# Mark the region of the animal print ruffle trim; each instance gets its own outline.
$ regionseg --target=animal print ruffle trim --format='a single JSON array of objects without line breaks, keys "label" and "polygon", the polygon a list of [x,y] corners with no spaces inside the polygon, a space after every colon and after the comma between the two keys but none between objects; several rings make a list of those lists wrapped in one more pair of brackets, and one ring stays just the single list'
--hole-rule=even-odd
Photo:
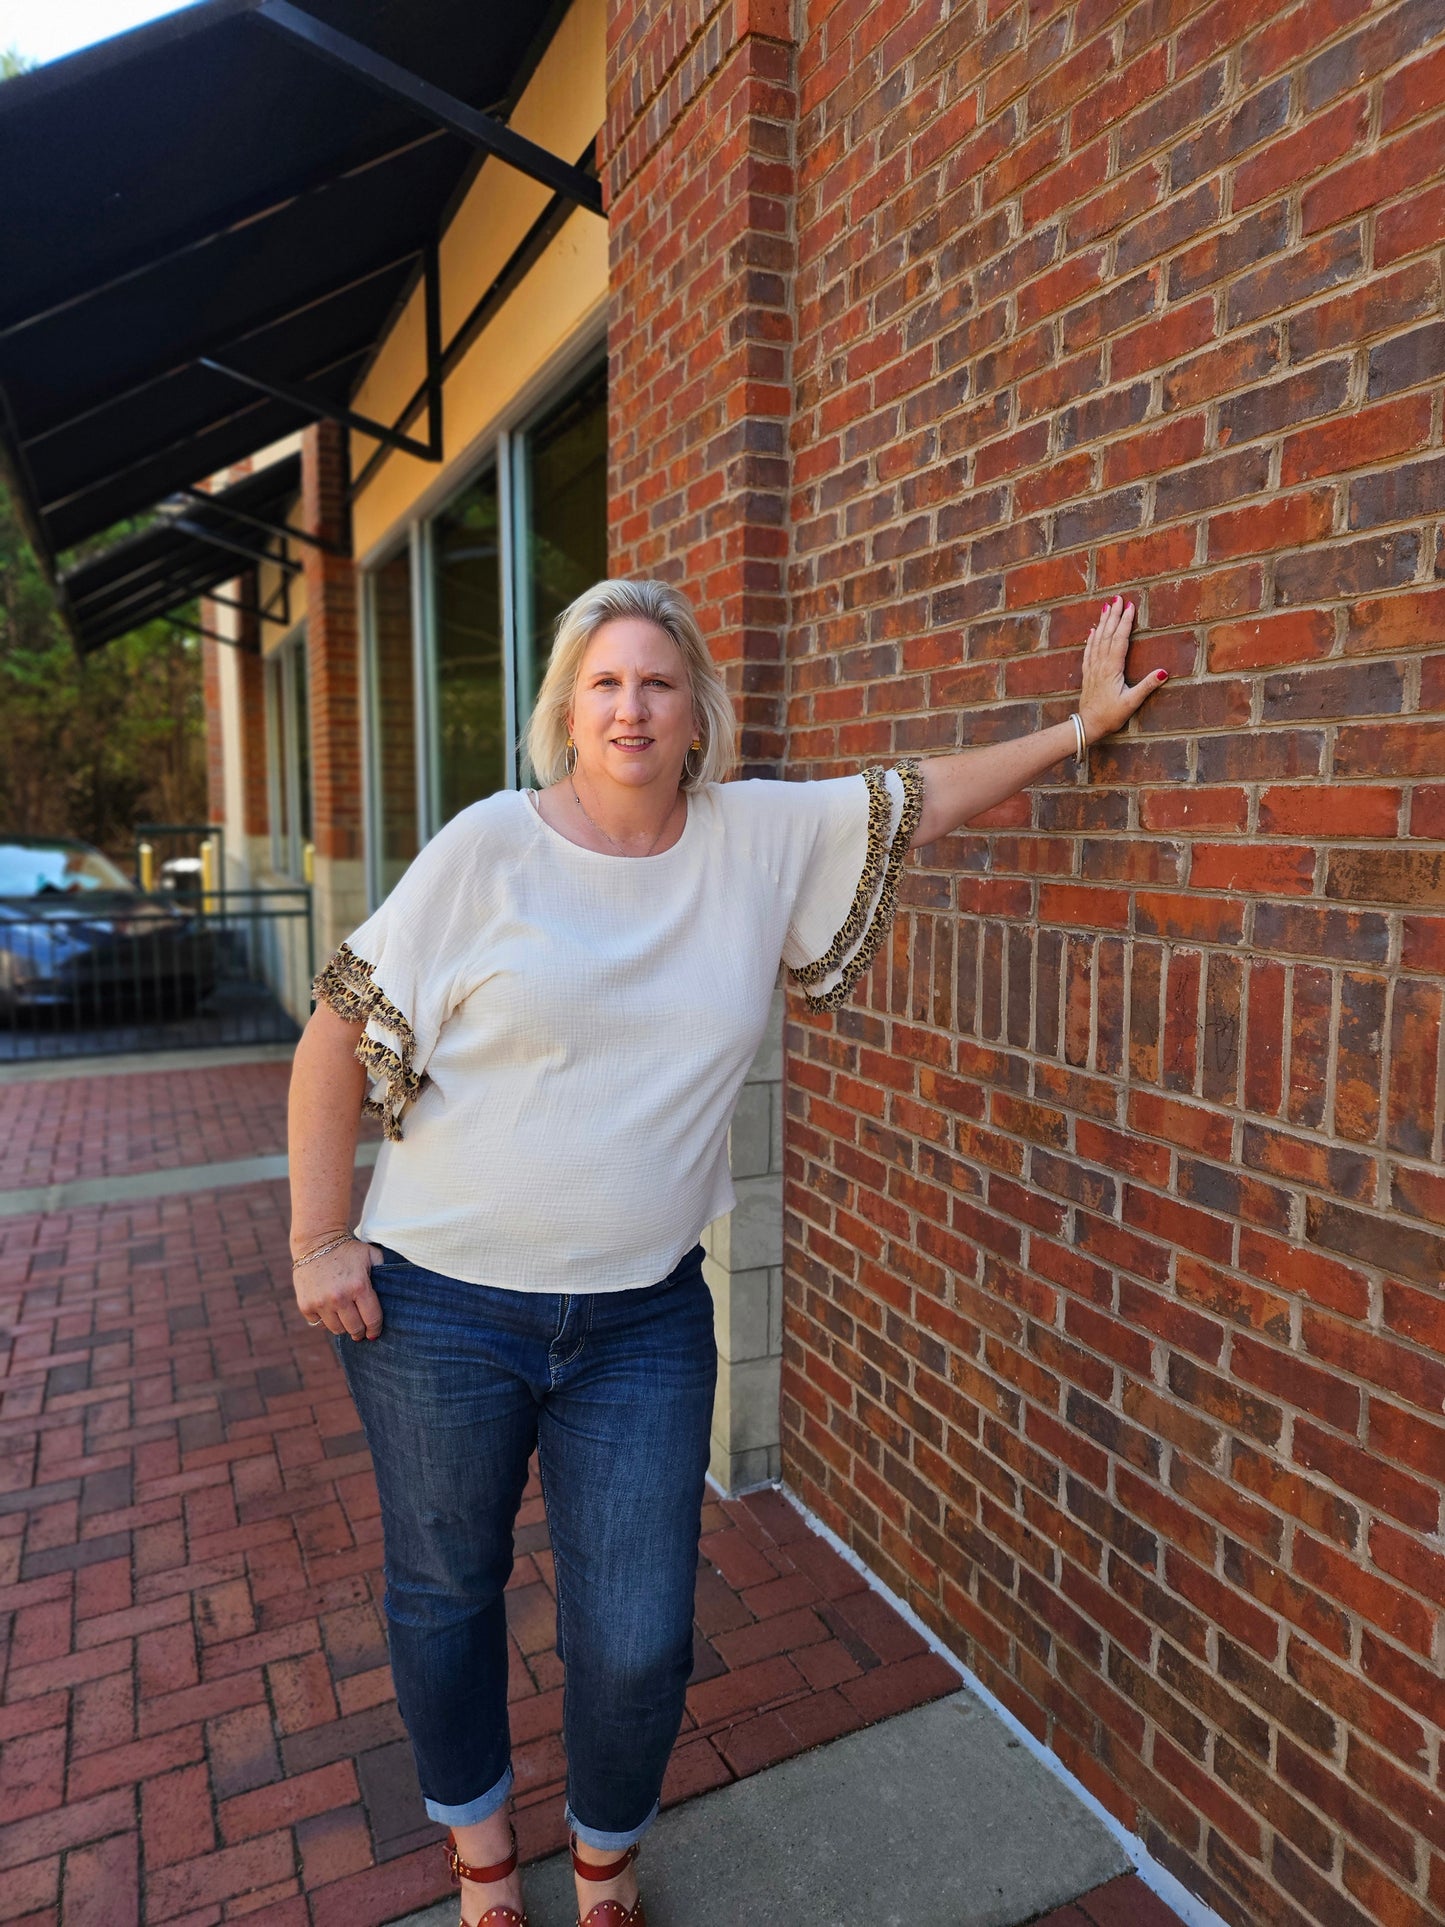
[{"label": "animal print ruffle trim", "polygon": [[[892,919],[901,871],[922,813],[925,786],[916,761],[909,760],[896,766],[905,794],[898,827],[890,842],[887,834],[892,805],[884,768],[870,767],[864,773],[869,791],[869,817],[865,857],[857,891],[847,917],[823,957],[788,973],[804,990],[806,1004],[812,1010],[829,1011],[839,1008],[873,960]],[[837,984],[827,992],[814,994],[810,987],[825,978],[842,963],[842,974]]]},{"label": "animal print ruffle trim", "polygon": [[409,1023],[373,980],[373,966],[343,943],[312,984],[316,1001],[326,1003],[348,1022],[374,1023],[395,1038],[395,1049],[363,1030],[354,1054],[382,1088],[382,1097],[365,1099],[363,1113],[379,1118],[387,1139],[400,1142],[402,1135],[400,1120],[406,1105],[417,1097],[423,1081],[412,1067],[417,1041]]}]

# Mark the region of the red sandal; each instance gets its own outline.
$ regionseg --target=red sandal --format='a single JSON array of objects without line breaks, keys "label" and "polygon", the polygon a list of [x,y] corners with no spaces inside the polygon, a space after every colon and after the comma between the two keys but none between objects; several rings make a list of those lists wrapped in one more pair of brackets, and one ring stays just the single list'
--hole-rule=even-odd
[{"label": "red sandal", "polygon": [[[484,1867],[474,1867],[462,1859],[453,1834],[449,1833],[444,1850],[453,1876],[459,1885],[463,1879],[481,1884],[490,1884],[507,1878],[517,1867],[516,1833],[513,1829],[511,1850],[503,1861]],[[505,1904],[497,1904],[487,1909],[473,1927],[529,1927],[526,1915]],[[469,1927],[464,1917],[460,1927]]]},{"label": "red sandal", "polygon": [[[617,1900],[609,1899],[595,1903],[578,1923],[578,1927],[648,1927],[641,1895],[630,1910]],[[621,1857],[607,1864],[584,1860],[579,1852],[575,1834],[570,1837],[571,1859],[575,1873],[587,1882],[600,1883],[617,1878],[637,1857],[641,1843],[634,1842]]]}]

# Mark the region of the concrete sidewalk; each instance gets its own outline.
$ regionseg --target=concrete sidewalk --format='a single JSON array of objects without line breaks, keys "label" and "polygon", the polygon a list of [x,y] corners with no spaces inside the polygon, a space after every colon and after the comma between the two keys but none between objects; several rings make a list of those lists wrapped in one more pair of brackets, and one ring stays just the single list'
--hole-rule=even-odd
[{"label": "concrete sidewalk", "polygon": [[[1127,1873],[1128,1863],[1114,1838],[970,1693],[960,1691],[664,1812],[651,1835],[640,1867],[650,1927],[744,1927],[745,1923],[800,1927],[1007,1927],[1049,1916],[1060,1927],[1178,1927],[1173,1915]],[[570,1927],[576,1918],[570,1867],[564,1852],[529,1869],[525,1886],[531,1927]],[[458,1904],[454,1898],[408,1917],[401,1927],[457,1927]],[[1094,1912],[1069,1906],[1081,1896],[1099,1895]]]}]

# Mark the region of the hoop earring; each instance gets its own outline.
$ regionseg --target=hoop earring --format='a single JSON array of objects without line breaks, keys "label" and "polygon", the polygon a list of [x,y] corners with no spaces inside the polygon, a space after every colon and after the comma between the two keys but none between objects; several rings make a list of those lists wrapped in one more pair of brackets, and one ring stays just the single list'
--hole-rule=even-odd
[{"label": "hoop earring", "polygon": [[[683,770],[685,779],[689,781],[696,781],[700,774],[703,765],[701,755],[702,745],[700,737],[695,738],[684,758]],[[691,763],[695,753],[699,757],[695,768]]]},{"label": "hoop earring", "polygon": [[569,733],[567,738],[564,753],[564,767],[565,773],[569,779],[575,771],[578,759],[578,753],[575,743]]}]

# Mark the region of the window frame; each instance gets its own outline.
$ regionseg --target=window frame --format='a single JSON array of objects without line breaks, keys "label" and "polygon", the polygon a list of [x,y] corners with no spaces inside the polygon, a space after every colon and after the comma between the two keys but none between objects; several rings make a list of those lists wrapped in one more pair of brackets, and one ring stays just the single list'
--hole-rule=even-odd
[{"label": "window frame", "polygon": [[527,436],[541,421],[607,364],[605,335],[591,333],[515,396],[505,413],[471,444],[464,457],[433,486],[399,526],[365,558],[361,568],[359,640],[365,884],[369,909],[376,909],[382,897],[376,626],[374,618],[375,575],[409,545],[411,562],[413,687],[415,713],[418,840],[422,847],[442,828],[439,687],[434,570],[434,525],[442,513],[495,464],[499,517],[505,789],[521,786],[525,717],[519,714],[523,637],[519,617],[525,576]]}]

